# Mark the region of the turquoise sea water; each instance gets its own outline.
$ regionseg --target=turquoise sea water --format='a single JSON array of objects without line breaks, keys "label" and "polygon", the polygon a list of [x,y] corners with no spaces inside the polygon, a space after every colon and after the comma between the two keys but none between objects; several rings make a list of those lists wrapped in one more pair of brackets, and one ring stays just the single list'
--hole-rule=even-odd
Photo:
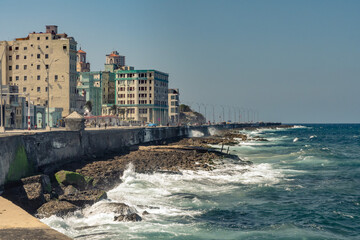
[{"label": "turquoise sea water", "polygon": [[161,173],[151,174],[139,174],[134,172],[130,166],[122,178],[124,182],[108,193],[109,199],[103,202],[124,202],[140,213],[147,210],[150,214],[145,216],[141,222],[113,222],[114,213],[101,206],[101,202],[69,217],[61,218],[54,216],[41,220],[54,228],[76,239],[360,239],[360,125],[311,125],[299,126],[289,129],[267,129],[242,132],[251,137],[260,136],[269,140],[244,142],[230,148],[231,153],[238,154],[240,158],[254,162],[252,166],[244,166],[233,160],[226,159],[221,161],[215,171],[184,171],[179,175]]}]

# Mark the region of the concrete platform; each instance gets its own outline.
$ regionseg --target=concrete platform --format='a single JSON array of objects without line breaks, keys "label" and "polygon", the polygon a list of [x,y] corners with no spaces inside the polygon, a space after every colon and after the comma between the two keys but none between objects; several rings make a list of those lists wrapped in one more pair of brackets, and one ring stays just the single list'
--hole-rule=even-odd
[{"label": "concrete platform", "polygon": [[72,239],[56,231],[29,214],[25,211],[11,202],[7,200],[0,196],[0,240],[52,240],[70,240]]}]

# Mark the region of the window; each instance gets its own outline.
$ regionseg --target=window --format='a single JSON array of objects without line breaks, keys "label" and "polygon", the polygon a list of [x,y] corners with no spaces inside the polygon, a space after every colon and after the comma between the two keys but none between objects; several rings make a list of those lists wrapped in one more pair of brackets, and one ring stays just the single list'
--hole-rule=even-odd
[{"label": "window", "polygon": [[19,76],[17,76],[15,78],[17,82],[19,80]]},{"label": "window", "polygon": [[12,51],[12,46],[9,46],[9,51]]},{"label": "window", "polygon": [[9,60],[11,61],[12,60],[12,56],[9,56]]},{"label": "window", "polygon": [[48,59],[48,54],[45,54],[45,59]]},{"label": "window", "polygon": [[24,76],[24,81],[27,81],[27,76]]},{"label": "window", "polygon": [[48,44],[47,46],[46,44],[46,48],[49,48]]},{"label": "window", "polygon": [[24,59],[27,59],[27,57],[28,56],[24,55]]},{"label": "window", "polygon": [[9,70],[12,70],[12,66],[9,66]]},{"label": "window", "polygon": [[46,40],[48,40],[48,37],[46,37]]},{"label": "window", "polygon": [[17,60],[21,57],[19,55],[16,55],[16,60]]},{"label": "window", "polygon": [[41,91],[40,87],[37,87],[37,92],[40,92]]},{"label": "window", "polygon": [[49,69],[49,65],[45,65],[45,68],[48,69]]},{"label": "window", "polygon": [[40,75],[37,75],[37,80],[40,80]]},{"label": "window", "polygon": [[67,46],[65,45],[63,45],[63,50],[66,50],[67,48]]},{"label": "window", "polygon": [[56,82],[58,79],[58,75],[55,75],[54,78]]},{"label": "window", "polygon": [[12,77],[9,77],[9,81],[12,82]]},{"label": "window", "polygon": [[37,70],[40,70],[40,65],[37,65]]},{"label": "window", "polygon": [[19,47],[15,47],[15,50],[19,50]]},{"label": "window", "polygon": [[24,50],[27,50],[27,47],[24,47]]},{"label": "window", "polygon": [[49,91],[48,90],[48,87],[45,87],[45,92]]},{"label": "window", "polygon": [[14,68],[19,69],[19,65],[15,65],[17,66]]},{"label": "window", "polygon": [[24,70],[28,69],[27,68],[27,65],[24,65]]},{"label": "window", "polygon": [[23,87],[23,92],[26,92],[27,88],[26,90],[26,87]]},{"label": "window", "polygon": [[37,54],[37,59],[40,59],[40,54]]},{"label": "window", "polygon": [[40,40],[40,37],[37,37],[37,40]]}]

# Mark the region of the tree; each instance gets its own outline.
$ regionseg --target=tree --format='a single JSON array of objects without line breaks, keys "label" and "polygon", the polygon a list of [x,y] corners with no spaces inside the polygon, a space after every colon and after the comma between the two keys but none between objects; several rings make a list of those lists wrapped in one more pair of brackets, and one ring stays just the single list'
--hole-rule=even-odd
[{"label": "tree", "polygon": [[192,112],[191,108],[187,105],[183,104],[182,104],[178,107],[180,108],[180,112]]},{"label": "tree", "polygon": [[90,113],[92,110],[92,102],[91,101],[87,101],[85,104],[84,108],[86,108]]}]

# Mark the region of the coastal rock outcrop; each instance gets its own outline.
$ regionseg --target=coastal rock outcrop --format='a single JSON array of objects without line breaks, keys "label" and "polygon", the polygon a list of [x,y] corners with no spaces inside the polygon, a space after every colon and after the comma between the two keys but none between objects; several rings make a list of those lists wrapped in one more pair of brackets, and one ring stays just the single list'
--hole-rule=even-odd
[{"label": "coastal rock outcrop", "polygon": [[134,222],[141,221],[142,219],[138,214],[134,213],[127,215],[122,215],[116,216],[114,217],[114,221],[130,221]]},{"label": "coastal rock outcrop", "polygon": [[44,204],[37,210],[37,214],[36,215],[41,218],[48,217],[52,216],[50,215],[63,216],[80,208],[74,205],[66,201],[64,201],[52,200]]},{"label": "coastal rock outcrop", "polygon": [[89,180],[87,181],[86,182],[86,178],[82,175],[78,173],[70,171],[69,171],[62,170],[56,173],[55,172],[55,177],[59,185],[63,186],[72,185],[79,189],[85,189],[87,185]]},{"label": "coastal rock outcrop", "polygon": [[66,194],[59,196],[59,200],[69,202],[79,207],[82,207],[88,204],[93,204],[99,201],[107,198],[107,195],[105,191],[94,189],[90,189],[92,190],[76,191],[71,194]]}]

